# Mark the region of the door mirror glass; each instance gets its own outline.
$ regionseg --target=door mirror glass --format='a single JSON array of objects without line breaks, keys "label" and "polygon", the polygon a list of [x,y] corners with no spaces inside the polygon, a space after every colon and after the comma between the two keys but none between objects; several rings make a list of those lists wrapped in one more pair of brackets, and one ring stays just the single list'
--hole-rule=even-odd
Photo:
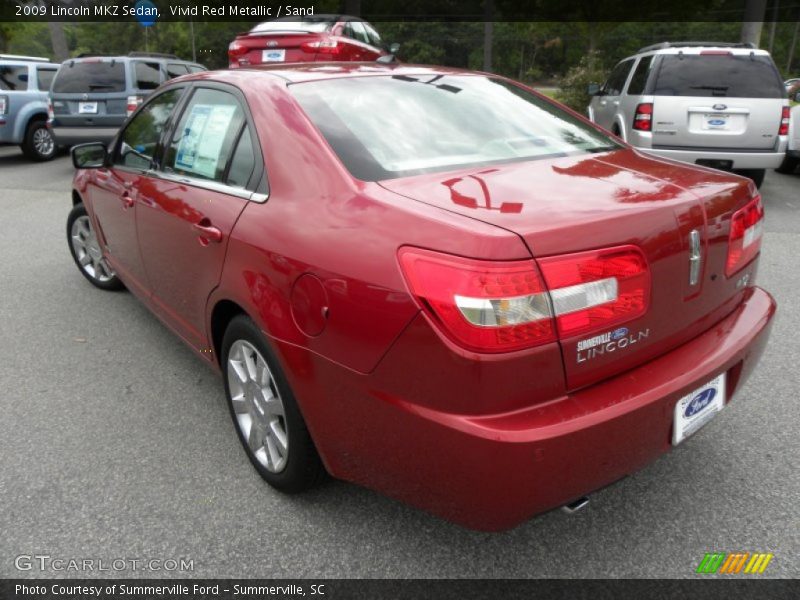
[{"label": "door mirror glass", "polygon": [[105,145],[98,142],[83,144],[72,147],[71,153],[73,164],[76,169],[94,169],[104,167],[106,164],[108,153]]},{"label": "door mirror glass", "polygon": [[800,90],[799,90],[795,92],[794,97],[794,101],[800,103]]},{"label": "door mirror glass", "polygon": [[392,54],[396,54],[399,52],[400,48],[400,44],[398,43],[393,43],[388,46],[388,51]]},{"label": "door mirror glass", "polygon": [[600,90],[600,88],[599,84],[595,83],[590,83],[587,87],[587,94],[591,96],[593,96],[597,95]]}]

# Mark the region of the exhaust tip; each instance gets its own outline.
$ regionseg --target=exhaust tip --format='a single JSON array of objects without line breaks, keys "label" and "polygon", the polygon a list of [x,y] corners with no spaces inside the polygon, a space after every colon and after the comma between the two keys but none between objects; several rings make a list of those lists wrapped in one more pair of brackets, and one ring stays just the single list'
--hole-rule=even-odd
[{"label": "exhaust tip", "polygon": [[571,515],[576,513],[588,506],[590,501],[588,497],[582,497],[572,502],[562,506],[562,510],[566,513]]}]

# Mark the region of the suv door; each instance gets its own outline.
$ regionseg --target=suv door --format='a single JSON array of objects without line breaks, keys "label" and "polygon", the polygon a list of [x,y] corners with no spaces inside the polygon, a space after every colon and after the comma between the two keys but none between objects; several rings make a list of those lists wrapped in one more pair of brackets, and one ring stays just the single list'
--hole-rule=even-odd
[{"label": "suv door", "polygon": [[89,185],[90,203],[96,226],[103,240],[108,261],[124,282],[133,291],[146,296],[150,290],[140,253],[136,231],[136,215],[140,208],[138,204],[142,182],[146,177],[174,108],[181,98],[184,88],[173,88],[160,94],[139,111],[118,136],[112,156],[112,167],[98,169]]},{"label": "suv door", "polygon": [[785,92],[779,75],[770,56],[715,50],[692,53],[661,55],[652,87],[654,128],[652,144],[654,148],[667,146],[683,148],[689,147],[772,151],[776,146]]},{"label": "suv door", "polygon": [[612,130],[620,101],[620,96],[624,88],[634,62],[634,59],[627,59],[616,66],[598,93],[593,98],[591,104],[593,121],[599,125],[609,130]]},{"label": "suv door", "polygon": [[248,201],[263,168],[252,122],[247,112],[243,96],[232,88],[202,85],[195,88],[165,146],[158,171],[143,179],[139,189],[141,209],[137,216],[138,238],[146,271],[153,289],[152,302],[157,311],[186,341],[200,351],[207,347],[205,320],[206,300],[219,282],[228,241],[235,223]]}]

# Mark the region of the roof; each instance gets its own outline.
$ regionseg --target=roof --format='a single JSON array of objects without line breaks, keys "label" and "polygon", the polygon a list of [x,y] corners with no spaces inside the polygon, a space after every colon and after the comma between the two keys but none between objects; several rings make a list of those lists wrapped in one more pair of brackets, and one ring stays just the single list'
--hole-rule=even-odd
[{"label": "roof", "polygon": [[228,71],[220,71],[215,73],[230,73],[243,72],[251,76],[256,73],[263,73],[282,78],[293,83],[348,77],[359,77],[385,75],[459,75],[477,74],[473,71],[446,67],[423,65],[411,65],[400,63],[385,64],[374,62],[315,62],[309,63],[279,64],[241,68]]}]

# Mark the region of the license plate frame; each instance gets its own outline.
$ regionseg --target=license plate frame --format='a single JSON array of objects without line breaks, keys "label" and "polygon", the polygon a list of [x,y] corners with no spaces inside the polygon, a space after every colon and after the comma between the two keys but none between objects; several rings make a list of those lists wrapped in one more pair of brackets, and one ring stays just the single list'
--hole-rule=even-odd
[{"label": "license plate frame", "polygon": [[725,407],[726,378],[724,373],[717,376],[678,400],[675,405],[673,415],[673,431],[672,444],[676,446],[695,433],[713,419]]}]

